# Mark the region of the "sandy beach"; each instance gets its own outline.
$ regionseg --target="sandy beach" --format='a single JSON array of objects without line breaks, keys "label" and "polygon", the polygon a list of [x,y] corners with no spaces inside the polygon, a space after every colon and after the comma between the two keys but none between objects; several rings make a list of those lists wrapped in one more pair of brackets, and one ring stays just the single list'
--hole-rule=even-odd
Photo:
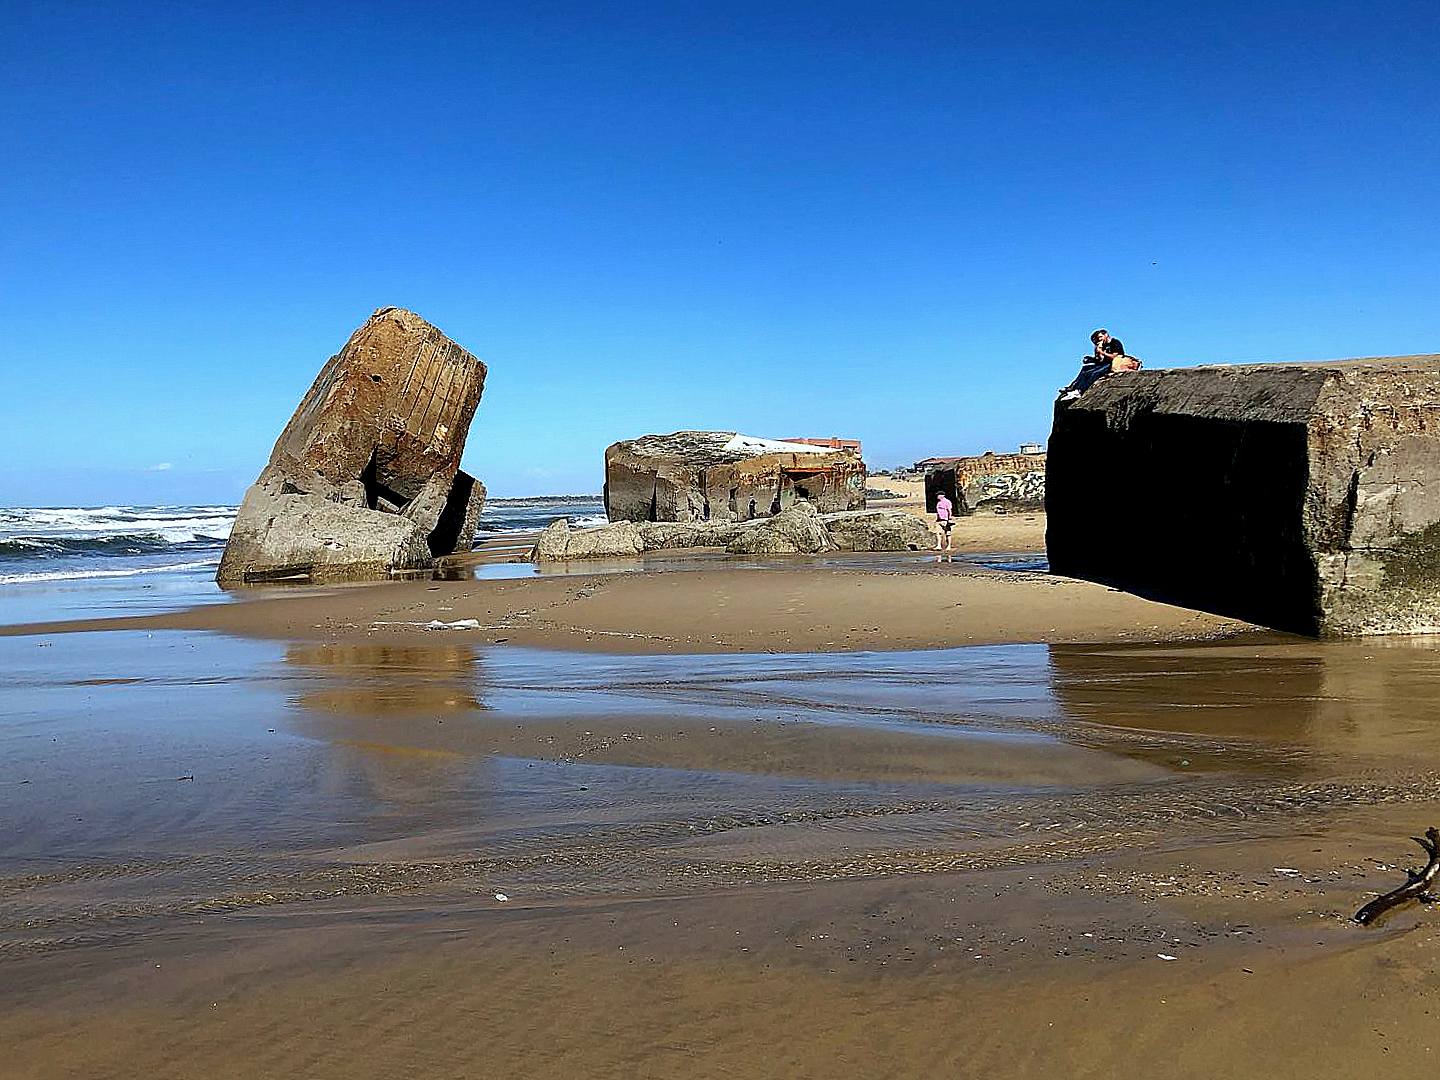
[{"label": "sandy beach", "polygon": [[660,4],[227,5],[21,3],[5,7],[6,324],[0,358],[10,410],[0,428],[0,1080],[1421,1080],[1440,1056],[1440,351],[1436,5]]},{"label": "sandy beach", "polygon": [[315,590],[269,590],[240,602],[134,619],[94,619],[0,627],[0,634],[56,633],[107,629],[206,630],[264,638],[415,642],[434,640],[430,623],[479,623],[478,627],[447,631],[469,642],[617,652],[682,653],[936,649],[970,644],[1111,642],[1209,637],[1250,629],[1245,623],[1156,603],[1092,583],[996,569],[963,558],[990,551],[1000,560],[1043,551],[1043,515],[961,518],[955,533],[960,561],[938,562],[934,553],[863,554],[825,559],[799,556],[743,566],[715,551],[596,565],[580,562],[563,565],[565,573],[503,580],[415,581]]},{"label": "sandy beach", "polygon": [[[1440,795],[1429,715],[1440,657],[1427,641],[1316,643],[1027,570],[1044,518],[966,519],[973,554],[949,564],[924,554],[746,562],[705,555],[495,580],[424,581],[284,592],[141,616],[3,627],[0,656],[12,724],[0,769],[0,811],[16,826],[0,853],[0,1030],[15,1077],[239,1076],[834,1076],[1211,1076],[1344,1077],[1374,1065],[1419,1069],[1434,1057],[1420,1032],[1432,1011],[1430,913],[1413,906],[1368,929],[1348,921],[1358,904],[1404,879],[1397,868]],[[425,630],[473,618],[480,630]]]},{"label": "sandy beach", "polygon": [[877,572],[860,569],[775,568],[762,570],[700,569],[636,573],[591,574],[494,582],[409,582],[338,589],[331,593],[273,597],[134,619],[101,619],[0,629],[0,633],[51,633],[105,629],[208,630],[258,637],[415,643],[435,639],[429,623],[477,622],[480,628],[448,631],[468,641],[601,651],[678,653],[930,649],[959,645],[1031,642],[1106,642],[1201,637],[1247,629],[1244,623],[1150,602],[1097,585],[948,564],[934,567],[914,560],[918,568]]}]

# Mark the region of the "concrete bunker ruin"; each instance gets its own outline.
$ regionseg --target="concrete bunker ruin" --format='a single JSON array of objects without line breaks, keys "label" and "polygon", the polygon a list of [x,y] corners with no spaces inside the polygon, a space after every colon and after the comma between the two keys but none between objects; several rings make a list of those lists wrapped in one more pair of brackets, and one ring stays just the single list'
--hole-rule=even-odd
[{"label": "concrete bunker ruin", "polygon": [[943,492],[949,497],[957,513],[1025,511],[1042,509],[1044,505],[1046,456],[1044,452],[1000,454],[988,450],[984,455],[928,459],[925,463],[925,500],[927,513],[934,513],[938,496]]},{"label": "concrete bunker ruin", "polygon": [[276,442],[269,461],[242,502],[217,573],[222,585],[288,580],[319,581],[385,577],[397,572],[428,569],[436,558],[470,550],[485,500],[485,486],[458,468],[468,429],[482,395],[487,371],[485,365],[420,316],[396,307],[378,310],[323,367]]},{"label": "concrete bunker ruin", "polygon": [[1102,379],[1076,400],[1056,405],[1046,476],[1047,548],[1052,572],[1098,581],[1153,598],[1313,636],[1440,631],[1440,355],[1320,363],[1217,366],[1126,373]]},{"label": "concrete bunker ruin", "polygon": [[774,516],[804,499],[822,513],[864,509],[866,468],[857,451],[746,436],[735,432],[682,431],[667,435],[649,435],[612,444],[605,452],[605,508],[610,521],[731,522]]}]

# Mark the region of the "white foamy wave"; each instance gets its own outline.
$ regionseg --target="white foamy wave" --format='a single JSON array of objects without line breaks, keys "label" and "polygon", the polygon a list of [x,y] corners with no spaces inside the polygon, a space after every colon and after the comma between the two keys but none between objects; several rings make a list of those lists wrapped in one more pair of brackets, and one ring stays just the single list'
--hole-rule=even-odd
[{"label": "white foamy wave", "polygon": [[51,540],[22,536],[9,538],[7,542],[13,547],[49,551],[59,550],[59,546]]},{"label": "white foamy wave", "polygon": [[603,514],[574,515],[553,514],[537,518],[533,521],[521,524],[495,525],[482,522],[479,532],[483,536],[499,536],[515,534],[533,534],[540,531],[554,521],[562,517],[568,518],[570,526],[574,528],[590,528],[608,524],[608,518]]},{"label": "white foamy wave", "polygon": [[107,506],[95,508],[0,508],[0,540],[12,539],[29,543],[51,539],[103,539],[109,537],[154,536],[168,543],[222,542],[228,537],[237,508],[222,506],[147,507]]},{"label": "white foamy wave", "polygon": [[218,559],[122,569],[80,569],[47,571],[13,574],[0,574],[0,584],[20,584],[24,583],[126,577],[163,572],[174,572],[214,567],[218,565]]}]

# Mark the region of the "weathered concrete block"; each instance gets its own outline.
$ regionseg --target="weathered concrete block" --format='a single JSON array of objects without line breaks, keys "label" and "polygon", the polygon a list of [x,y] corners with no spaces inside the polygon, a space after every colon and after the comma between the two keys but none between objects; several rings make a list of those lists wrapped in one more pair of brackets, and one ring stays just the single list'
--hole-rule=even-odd
[{"label": "weathered concrete block", "polygon": [[822,515],[822,520],[836,548],[843,551],[890,551],[921,550],[933,546],[934,538],[929,524],[914,515],[903,511],[865,510]]},{"label": "weathered concrete block", "polygon": [[1249,620],[1266,626],[1315,635],[1434,632],[1440,629],[1440,355],[1333,362],[1149,370],[1106,377],[1072,403],[1057,404],[1046,469],[1047,549],[1053,572],[1100,581],[1161,600]]},{"label": "weathered concrete block", "polygon": [[814,554],[836,550],[836,545],[812,503],[802,501],[757,525],[743,530],[726,548],[731,554],[786,554],[797,553]]},{"label": "weathered concrete block", "polygon": [[424,533],[405,517],[296,494],[281,494],[265,500],[266,514],[237,519],[235,528],[247,550],[264,553],[264,561],[246,564],[244,580],[254,583],[301,577],[314,582],[382,578],[395,569],[425,568],[431,560]]},{"label": "weathered concrete block", "polygon": [[645,547],[639,528],[632,522],[619,522],[592,529],[572,529],[567,519],[562,518],[554,521],[543,530],[537,540],[534,559],[539,562],[631,557],[644,553]]},{"label": "weathered concrete block", "polygon": [[419,316],[396,307],[378,310],[324,366],[277,441],[267,465],[243,500],[216,577],[225,584],[289,577],[323,580],[385,576],[392,571],[427,568],[436,556],[470,550],[484,497],[484,486],[458,470],[466,435],[484,388],[486,366]]},{"label": "weathered concrete block", "polygon": [[734,522],[769,517],[804,499],[826,512],[865,508],[865,467],[856,451],[763,439],[731,432],[682,431],[667,435],[650,435],[613,444],[606,450],[605,506],[610,521]]},{"label": "weathered concrete block", "polygon": [[637,524],[646,550],[680,549],[713,547],[724,548],[750,524],[740,522],[710,522],[692,523],[647,521]]},{"label": "weathered concrete block", "polygon": [[747,522],[678,523],[674,522],[615,522],[598,528],[572,529],[566,519],[555,520],[540,534],[532,557],[538,562],[598,558],[629,557],[656,550],[702,548],[721,548],[739,554],[816,553],[832,551],[895,551],[920,549],[931,545],[929,526],[913,515],[899,511],[850,511],[818,515],[813,505],[803,501],[771,518]]},{"label": "weathered concrete block", "polygon": [[455,475],[450,484],[440,513],[427,533],[427,544],[435,557],[451,554],[465,554],[472,550],[487,497],[486,486],[480,481],[460,469]]}]

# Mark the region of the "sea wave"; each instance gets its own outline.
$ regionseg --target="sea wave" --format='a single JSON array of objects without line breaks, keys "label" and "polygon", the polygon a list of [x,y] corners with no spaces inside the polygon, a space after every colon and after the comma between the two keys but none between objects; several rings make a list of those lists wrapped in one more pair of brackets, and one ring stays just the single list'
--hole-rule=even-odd
[{"label": "sea wave", "polygon": [[153,554],[180,549],[218,548],[226,537],[199,534],[192,530],[184,530],[177,535],[164,532],[133,533],[87,536],[16,536],[0,538],[0,559],[53,559],[68,556],[129,556]]},{"label": "sea wave", "polygon": [[487,506],[541,506],[559,504],[579,504],[601,502],[602,496],[595,494],[576,494],[574,495],[559,495],[516,497],[495,497],[487,500]]},{"label": "sea wave", "polygon": [[148,544],[155,537],[169,545],[197,542],[223,542],[228,536],[235,517],[235,508],[215,505],[194,506],[130,507],[117,505],[104,507],[0,508],[0,543],[17,545],[5,554],[16,554],[21,547],[33,550],[51,542],[96,539]]},{"label": "sea wave", "polygon": [[546,514],[532,517],[523,521],[504,523],[491,523],[482,518],[479,531],[484,536],[497,536],[513,534],[532,534],[541,530],[559,517],[567,517],[572,528],[589,528],[608,524],[608,518],[603,514],[586,514],[582,515],[568,514]]},{"label": "sea wave", "polygon": [[217,559],[118,569],[79,568],[21,573],[0,574],[0,585],[106,578],[121,578],[147,574],[211,568],[218,565]]}]

